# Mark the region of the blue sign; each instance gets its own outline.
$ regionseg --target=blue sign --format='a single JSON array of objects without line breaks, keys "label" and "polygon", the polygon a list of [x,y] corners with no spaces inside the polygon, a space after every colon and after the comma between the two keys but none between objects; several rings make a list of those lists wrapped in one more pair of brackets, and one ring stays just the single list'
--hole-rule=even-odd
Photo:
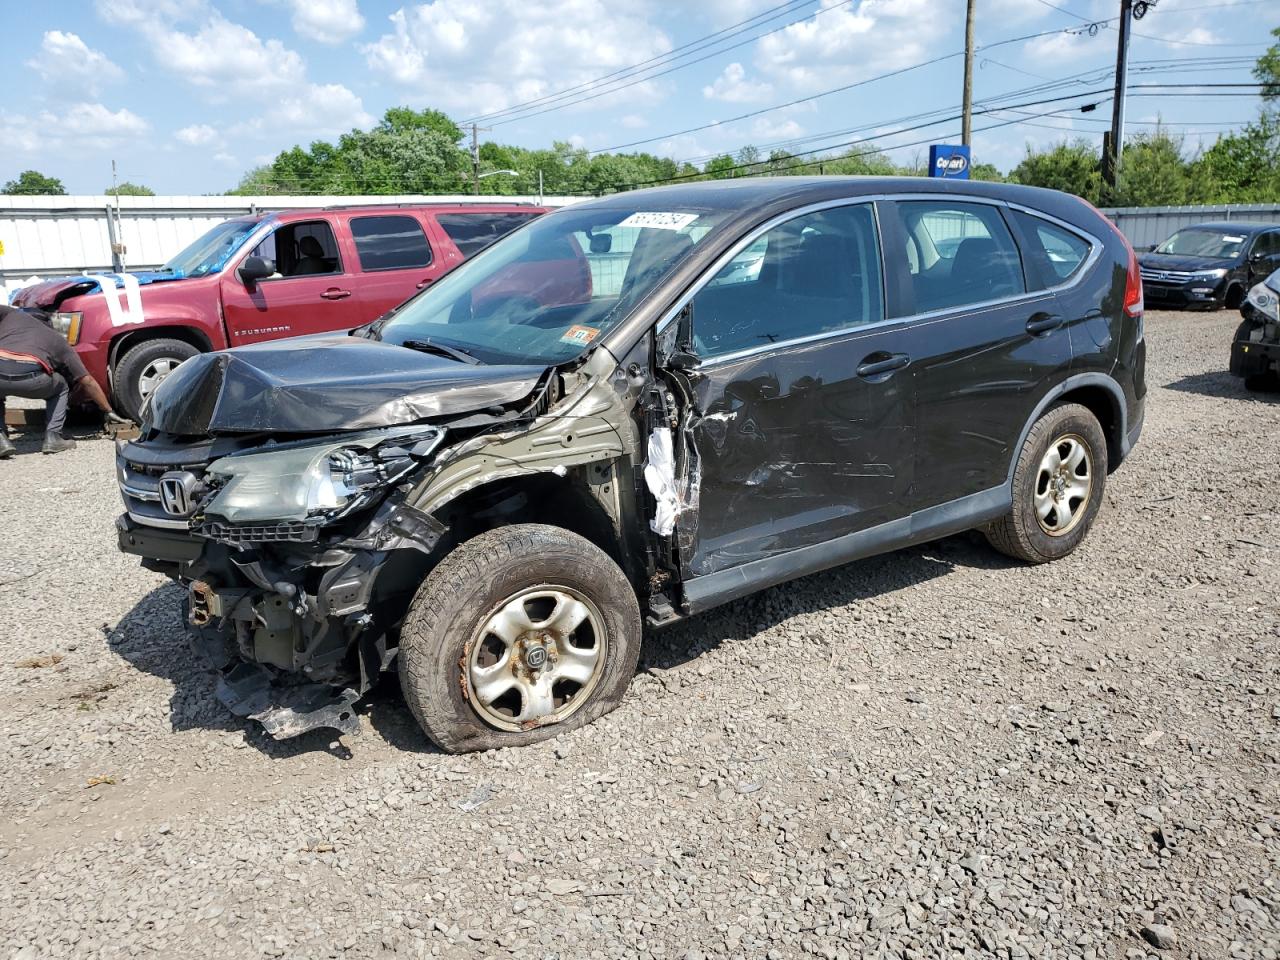
[{"label": "blue sign", "polygon": [[970,179],[970,147],[963,145],[935,144],[930,146],[929,165],[929,177],[957,179]]}]

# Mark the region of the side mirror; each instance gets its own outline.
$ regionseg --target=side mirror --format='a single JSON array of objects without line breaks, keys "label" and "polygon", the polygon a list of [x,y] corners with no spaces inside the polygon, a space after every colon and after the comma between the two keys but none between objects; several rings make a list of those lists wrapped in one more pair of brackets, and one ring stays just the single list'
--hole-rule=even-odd
[{"label": "side mirror", "polygon": [[1138,247],[1136,252],[1153,252],[1158,244],[1147,244]]},{"label": "side mirror", "polygon": [[238,268],[237,274],[247,288],[251,288],[259,281],[273,276],[275,272],[275,265],[273,261],[255,256],[248,256]]},{"label": "side mirror", "polygon": [[1252,263],[1261,263],[1267,261],[1269,258],[1267,254],[1262,252],[1255,252],[1250,255],[1249,260]]},{"label": "side mirror", "polygon": [[590,234],[590,252],[594,254],[606,254],[610,252],[612,247],[612,235],[607,233]]}]

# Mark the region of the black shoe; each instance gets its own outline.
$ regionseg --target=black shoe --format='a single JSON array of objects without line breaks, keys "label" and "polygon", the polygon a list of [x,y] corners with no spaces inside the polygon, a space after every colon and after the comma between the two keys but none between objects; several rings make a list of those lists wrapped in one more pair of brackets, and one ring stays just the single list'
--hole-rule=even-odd
[{"label": "black shoe", "polygon": [[50,433],[46,435],[42,448],[42,454],[54,454],[70,450],[75,448],[76,444],[75,440],[70,438],[66,438],[57,434]]},{"label": "black shoe", "polygon": [[16,447],[11,443],[7,437],[0,436],[0,460],[12,458],[16,453]]}]

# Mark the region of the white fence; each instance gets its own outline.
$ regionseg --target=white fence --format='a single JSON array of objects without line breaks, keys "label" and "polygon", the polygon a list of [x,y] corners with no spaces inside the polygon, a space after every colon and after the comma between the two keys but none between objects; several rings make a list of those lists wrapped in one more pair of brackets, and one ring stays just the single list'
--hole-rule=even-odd
[{"label": "white fence", "polygon": [[[55,276],[113,269],[112,245],[121,245],[123,266],[130,269],[156,268],[220,220],[267,210],[312,209],[330,206],[396,203],[504,202],[538,202],[534,196],[513,197],[460,195],[363,197],[339,196],[246,197],[218,196],[120,197],[118,211],[113,198],[100,196],[0,196],[0,287],[34,276]],[[1104,210],[1136,247],[1160,242],[1180,227],[1204,221],[1280,222],[1280,203],[1272,204],[1130,208]],[[582,199],[575,197],[544,197],[546,206],[563,206]]]},{"label": "white fence", "polygon": [[[462,196],[276,196],[260,197],[214,196],[120,197],[118,212],[111,196],[0,196],[0,287],[36,275],[47,277],[113,269],[112,245],[121,244],[123,266],[132,270],[158,267],[216,223],[226,219],[267,210],[312,209],[342,205],[478,202],[539,202],[534,197]],[[563,206],[581,199],[572,197],[544,197],[546,206]]]}]

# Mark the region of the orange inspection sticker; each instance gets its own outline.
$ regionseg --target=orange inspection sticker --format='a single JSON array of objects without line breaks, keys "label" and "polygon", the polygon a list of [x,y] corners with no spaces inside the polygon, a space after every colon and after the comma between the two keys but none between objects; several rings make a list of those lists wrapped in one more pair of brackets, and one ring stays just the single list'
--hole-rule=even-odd
[{"label": "orange inspection sticker", "polygon": [[597,328],[581,325],[573,325],[560,338],[561,342],[583,346],[590,343],[601,331]]}]

